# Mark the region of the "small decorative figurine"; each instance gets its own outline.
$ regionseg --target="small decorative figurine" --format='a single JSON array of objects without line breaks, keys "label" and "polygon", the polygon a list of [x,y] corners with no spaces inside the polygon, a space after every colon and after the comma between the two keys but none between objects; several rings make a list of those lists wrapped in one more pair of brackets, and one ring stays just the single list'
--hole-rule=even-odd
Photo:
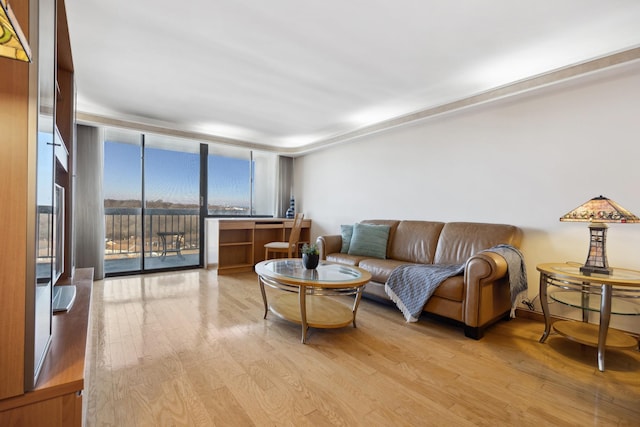
[{"label": "small decorative figurine", "polygon": [[295,214],[295,201],[293,197],[291,197],[290,202],[290,206],[288,210],[286,212],[286,218],[290,219],[294,218]]}]

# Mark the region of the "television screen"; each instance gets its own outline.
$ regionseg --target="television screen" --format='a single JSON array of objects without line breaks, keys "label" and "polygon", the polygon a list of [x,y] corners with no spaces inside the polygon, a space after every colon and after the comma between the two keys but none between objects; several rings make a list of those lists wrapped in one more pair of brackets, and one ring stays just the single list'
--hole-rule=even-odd
[{"label": "television screen", "polygon": [[65,219],[64,215],[65,195],[65,188],[55,183],[54,188],[53,211],[53,283],[55,284],[64,270],[64,223]]}]

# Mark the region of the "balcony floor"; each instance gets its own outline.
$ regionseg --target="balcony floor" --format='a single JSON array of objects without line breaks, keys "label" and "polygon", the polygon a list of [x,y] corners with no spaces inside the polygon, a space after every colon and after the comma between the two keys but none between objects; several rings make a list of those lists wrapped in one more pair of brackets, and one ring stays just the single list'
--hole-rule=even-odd
[{"label": "balcony floor", "polygon": [[[174,253],[168,253],[165,257],[159,256],[145,256],[145,271],[160,269],[167,269],[192,266],[198,268],[199,260],[199,254],[184,253],[180,256]],[[141,270],[141,257],[139,253],[138,256],[116,258],[114,259],[104,259],[105,274],[115,274],[129,272],[137,272]]]}]

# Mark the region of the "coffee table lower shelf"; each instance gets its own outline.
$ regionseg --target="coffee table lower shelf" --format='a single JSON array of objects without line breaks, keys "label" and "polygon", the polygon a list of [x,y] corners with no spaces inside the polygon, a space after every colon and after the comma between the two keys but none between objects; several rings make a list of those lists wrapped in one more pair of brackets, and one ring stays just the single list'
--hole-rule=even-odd
[{"label": "coffee table lower shelf", "polygon": [[[354,322],[354,314],[351,307],[325,296],[318,296],[306,295],[306,322],[308,327],[321,328],[342,328]],[[277,296],[269,306],[269,310],[277,316],[281,318],[298,324],[302,324],[299,294],[289,293]]]},{"label": "coffee table lower shelf", "polygon": [[[553,325],[553,329],[559,334],[578,343],[598,348],[599,325],[576,321],[556,321]],[[609,329],[607,333],[605,346],[608,348],[626,349],[635,348],[638,344],[637,340],[630,336],[620,331],[613,329]]]}]

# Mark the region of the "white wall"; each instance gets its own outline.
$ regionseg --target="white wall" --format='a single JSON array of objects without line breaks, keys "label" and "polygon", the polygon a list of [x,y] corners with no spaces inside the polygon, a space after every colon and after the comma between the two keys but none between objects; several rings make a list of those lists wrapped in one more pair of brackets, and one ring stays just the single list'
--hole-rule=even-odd
[{"label": "white wall", "polygon": [[[526,258],[530,299],[538,294],[538,274],[534,266],[542,262],[586,261],[589,235],[587,223],[560,223],[559,217],[593,197],[603,194],[640,216],[640,61],[530,92],[410,124],[296,158],[294,188],[298,210],[313,220],[312,235],[339,233],[339,224],[377,218],[506,223],[520,226],[524,232],[522,250]],[[610,224],[606,242],[610,266],[640,269],[640,224]],[[612,326],[638,331],[639,316],[613,316]],[[573,317],[573,310],[568,314],[554,304],[551,312]]]}]

